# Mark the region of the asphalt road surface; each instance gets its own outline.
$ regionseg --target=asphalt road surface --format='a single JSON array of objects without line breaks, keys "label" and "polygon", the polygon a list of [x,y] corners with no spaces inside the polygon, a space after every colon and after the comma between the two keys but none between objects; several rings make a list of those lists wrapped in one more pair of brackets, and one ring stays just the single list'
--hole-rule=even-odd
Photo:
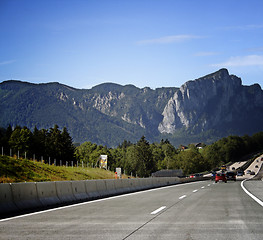
[{"label": "asphalt road surface", "polygon": [[244,239],[248,240],[259,240],[263,239],[263,207],[246,194],[241,186],[241,181],[224,183],[220,182],[216,184],[212,181],[204,181],[178,185],[147,191],[94,201],[59,209],[42,212],[35,214],[0,220],[0,239],[38,240],[41,239],[90,239],[94,240],[103,239],[111,240],[132,239],[174,239],[192,240],[196,239],[201,240],[211,239],[238,240]]}]

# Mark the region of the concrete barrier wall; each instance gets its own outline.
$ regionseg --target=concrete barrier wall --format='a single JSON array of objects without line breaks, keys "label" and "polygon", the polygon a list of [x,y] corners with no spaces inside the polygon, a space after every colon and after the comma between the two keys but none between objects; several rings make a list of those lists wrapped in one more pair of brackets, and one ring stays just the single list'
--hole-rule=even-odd
[{"label": "concrete barrier wall", "polygon": [[28,182],[30,183],[17,183],[11,184],[12,193],[13,199],[14,204],[22,211],[42,207],[42,205],[38,197],[36,186],[36,183],[32,182]]},{"label": "concrete barrier wall", "polygon": [[90,180],[76,181],[38,182],[4,184],[0,184],[0,217],[4,217],[11,214],[12,215],[30,210],[31,211],[68,204],[116,195],[155,188],[181,183],[202,180],[206,180],[209,178],[187,179],[181,179],[174,177],[162,177],[158,178],[146,178],[124,179]]},{"label": "concrete barrier wall", "polygon": [[[130,181],[130,179],[117,179],[116,183],[114,184],[116,184],[116,188],[119,189],[120,189],[120,184],[123,192],[122,193],[132,192]],[[122,181],[119,181],[120,180]],[[119,182],[121,183],[118,183]]]},{"label": "concrete barrier wall", "polygon": [[69,181],[59,181],[55,182],[56,185],[57,195],[60,200],[62,204],[69,203],[71,203],[77,200],[75,197],[73,193],[72,187],[72,183]]},{"label": "concrete barrier wall", "polygon": [[56,185],[55,182],[38,182],[37,181],[36,186],[38,197],[40,201],[44,207],[55,206],[61,204],[61,202],[57,195]]},{"label": "concrete barrier wall", "polygon": [[86,188],[85,181],[72,181],[71,184],[72,184],[72,188],[73,194],[76,199],[76,200],[81,201],[88,200],[89,198],[89,196],[86,190]]},{"label": "concrete barrier wall", "polygon": [[108,179],[104,180],[105,182],[106,187],[106,191],[109,196],[112,196],[117,194],[117,191],[115,185],[116,180],[114,179]]},{"label": "concrete barrier wall", "polygon": [[143,185],[145,180],[144,180],[141,178],[138,178],[134,179],[130,179],[130,181],[131,187],[133,191],[140,191],[146,189],[146,186]]},{"label": "concrete barrier wall", "polygon": [[124,185],[124,181],[123,180],[125,179],[116,179],[118,180],[114,180],[114,185],[116,190],[116,194],[121,194],[125,193],[125,191],[128,192],[128,188],[127,191],[126,190]]},{"label": "concrete barrier wall", "polygon": [[101,197],[106,196],[104,197],[110,196],[109,192],[107,190],[105,180],[96,180],[96,189],[99,195],[99,197]]},{"label": "concrete barrier wall", "polygon": [[13,197],[12,193],[11,184],[7,183],[2,183],[4,184],[0,184],[0,213],[4,214],[16,212],[19,210],[17,206],[14,204]]},{"label": "concrete barrier wall", "polygon": [[87,180],[86,182],[85,180],[86,191],[88,195],[90,200],[95,199],[100,197],[100,195],[97,190],[96,180]]}]

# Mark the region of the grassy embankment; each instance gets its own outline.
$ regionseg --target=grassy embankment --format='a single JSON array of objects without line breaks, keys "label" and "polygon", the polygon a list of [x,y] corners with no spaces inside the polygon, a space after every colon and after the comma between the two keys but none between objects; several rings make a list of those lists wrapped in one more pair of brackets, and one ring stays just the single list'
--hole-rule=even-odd
[{"label": "grassy embankment", "polygon": [[51,165],[46,164],[39,162],[30,160],[13,158],[6,156],[0,156],[0,183],[27,182],[55,181],[77,180],[98,179],[114,179],[114,173],[112,172],[97,168],[67,167],[62,167]]}]

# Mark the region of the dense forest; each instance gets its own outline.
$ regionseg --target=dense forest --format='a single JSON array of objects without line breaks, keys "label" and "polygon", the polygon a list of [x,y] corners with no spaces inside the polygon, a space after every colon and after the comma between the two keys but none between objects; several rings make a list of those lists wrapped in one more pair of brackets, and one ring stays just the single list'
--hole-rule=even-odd
[{"label": "dense forest", "polygon": [[66,128],[60,129],[56,124],[54,128],[38,130],[36,127],[32,133],[27,127],[17,127],[13,129],[10,126],[6,129],[0,129],[0,146],[2,146],[2,154],[9,155],[18,155],[32,159],[42,159],[47,162],[48,158],[62,160],[64,165],[66,161],[83,162],[89,166],[96,166],[98,159],[100,155],[108,155],[108,168],[114,172],[116,167],[121,167],[125,174],[141,177],[147,177],[157,170],[166,169],[182,169],[185,175],[210,170],[232,161],[238,161],[244,156],[263,149],[263,131],[250,136],[246,135],[242,137],[236,136],[231,136],[223,138],[210,145],[201,144],[202,147],[196,147],[196,144],[191,144],[187,147],[180,146],[180,148],[176,148],[167,140],[161,140],[160,143],[149,143],[143,135],[137,143],[132,143],[125,140],[117,148],[109,148],[106,146],[99,145],[89,142],[85,142],[78,146],[74,146],[71,138]]},{"label": "dense forest", "polygon": [[0,129],[0,145],[2,148],[2,154],[6,155],[15,156],[25,157],[29,159],[34,159],[38,160],[42,159],[45,161],[51,157],[54,163],[54,159],[60,161],[61,159],[64,165],[66,161],[76,161],[75,156],[75,148],[72,142],[72,139],[65,127],[62,132],[56,124],[53,128],[47,129],[43,129],[39,130],[35,127],[32,133],[27,127],[23,127],[17,126],[13,129],[10,125],[7,129]]}]

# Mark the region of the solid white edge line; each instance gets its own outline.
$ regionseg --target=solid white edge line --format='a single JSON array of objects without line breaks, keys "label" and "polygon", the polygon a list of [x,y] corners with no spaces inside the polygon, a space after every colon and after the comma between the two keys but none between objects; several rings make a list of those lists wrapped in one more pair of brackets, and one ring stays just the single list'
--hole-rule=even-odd
[{"label": "solid white edge line", "polygon": [[247,190],[244,186],[244,182],[248,180],[246,179],[247,180],[243,180],[241,183],[241,186],[243,190],[244,190],[247,195],[248,195],[259,204],[263,207],[263,202]]},{"label": "solid white edge line", "polygon": [[152,212],[151,211],[151,215],[154,215],[158,213],[167,207],[165,206],[163,206],[159,208]]}]

